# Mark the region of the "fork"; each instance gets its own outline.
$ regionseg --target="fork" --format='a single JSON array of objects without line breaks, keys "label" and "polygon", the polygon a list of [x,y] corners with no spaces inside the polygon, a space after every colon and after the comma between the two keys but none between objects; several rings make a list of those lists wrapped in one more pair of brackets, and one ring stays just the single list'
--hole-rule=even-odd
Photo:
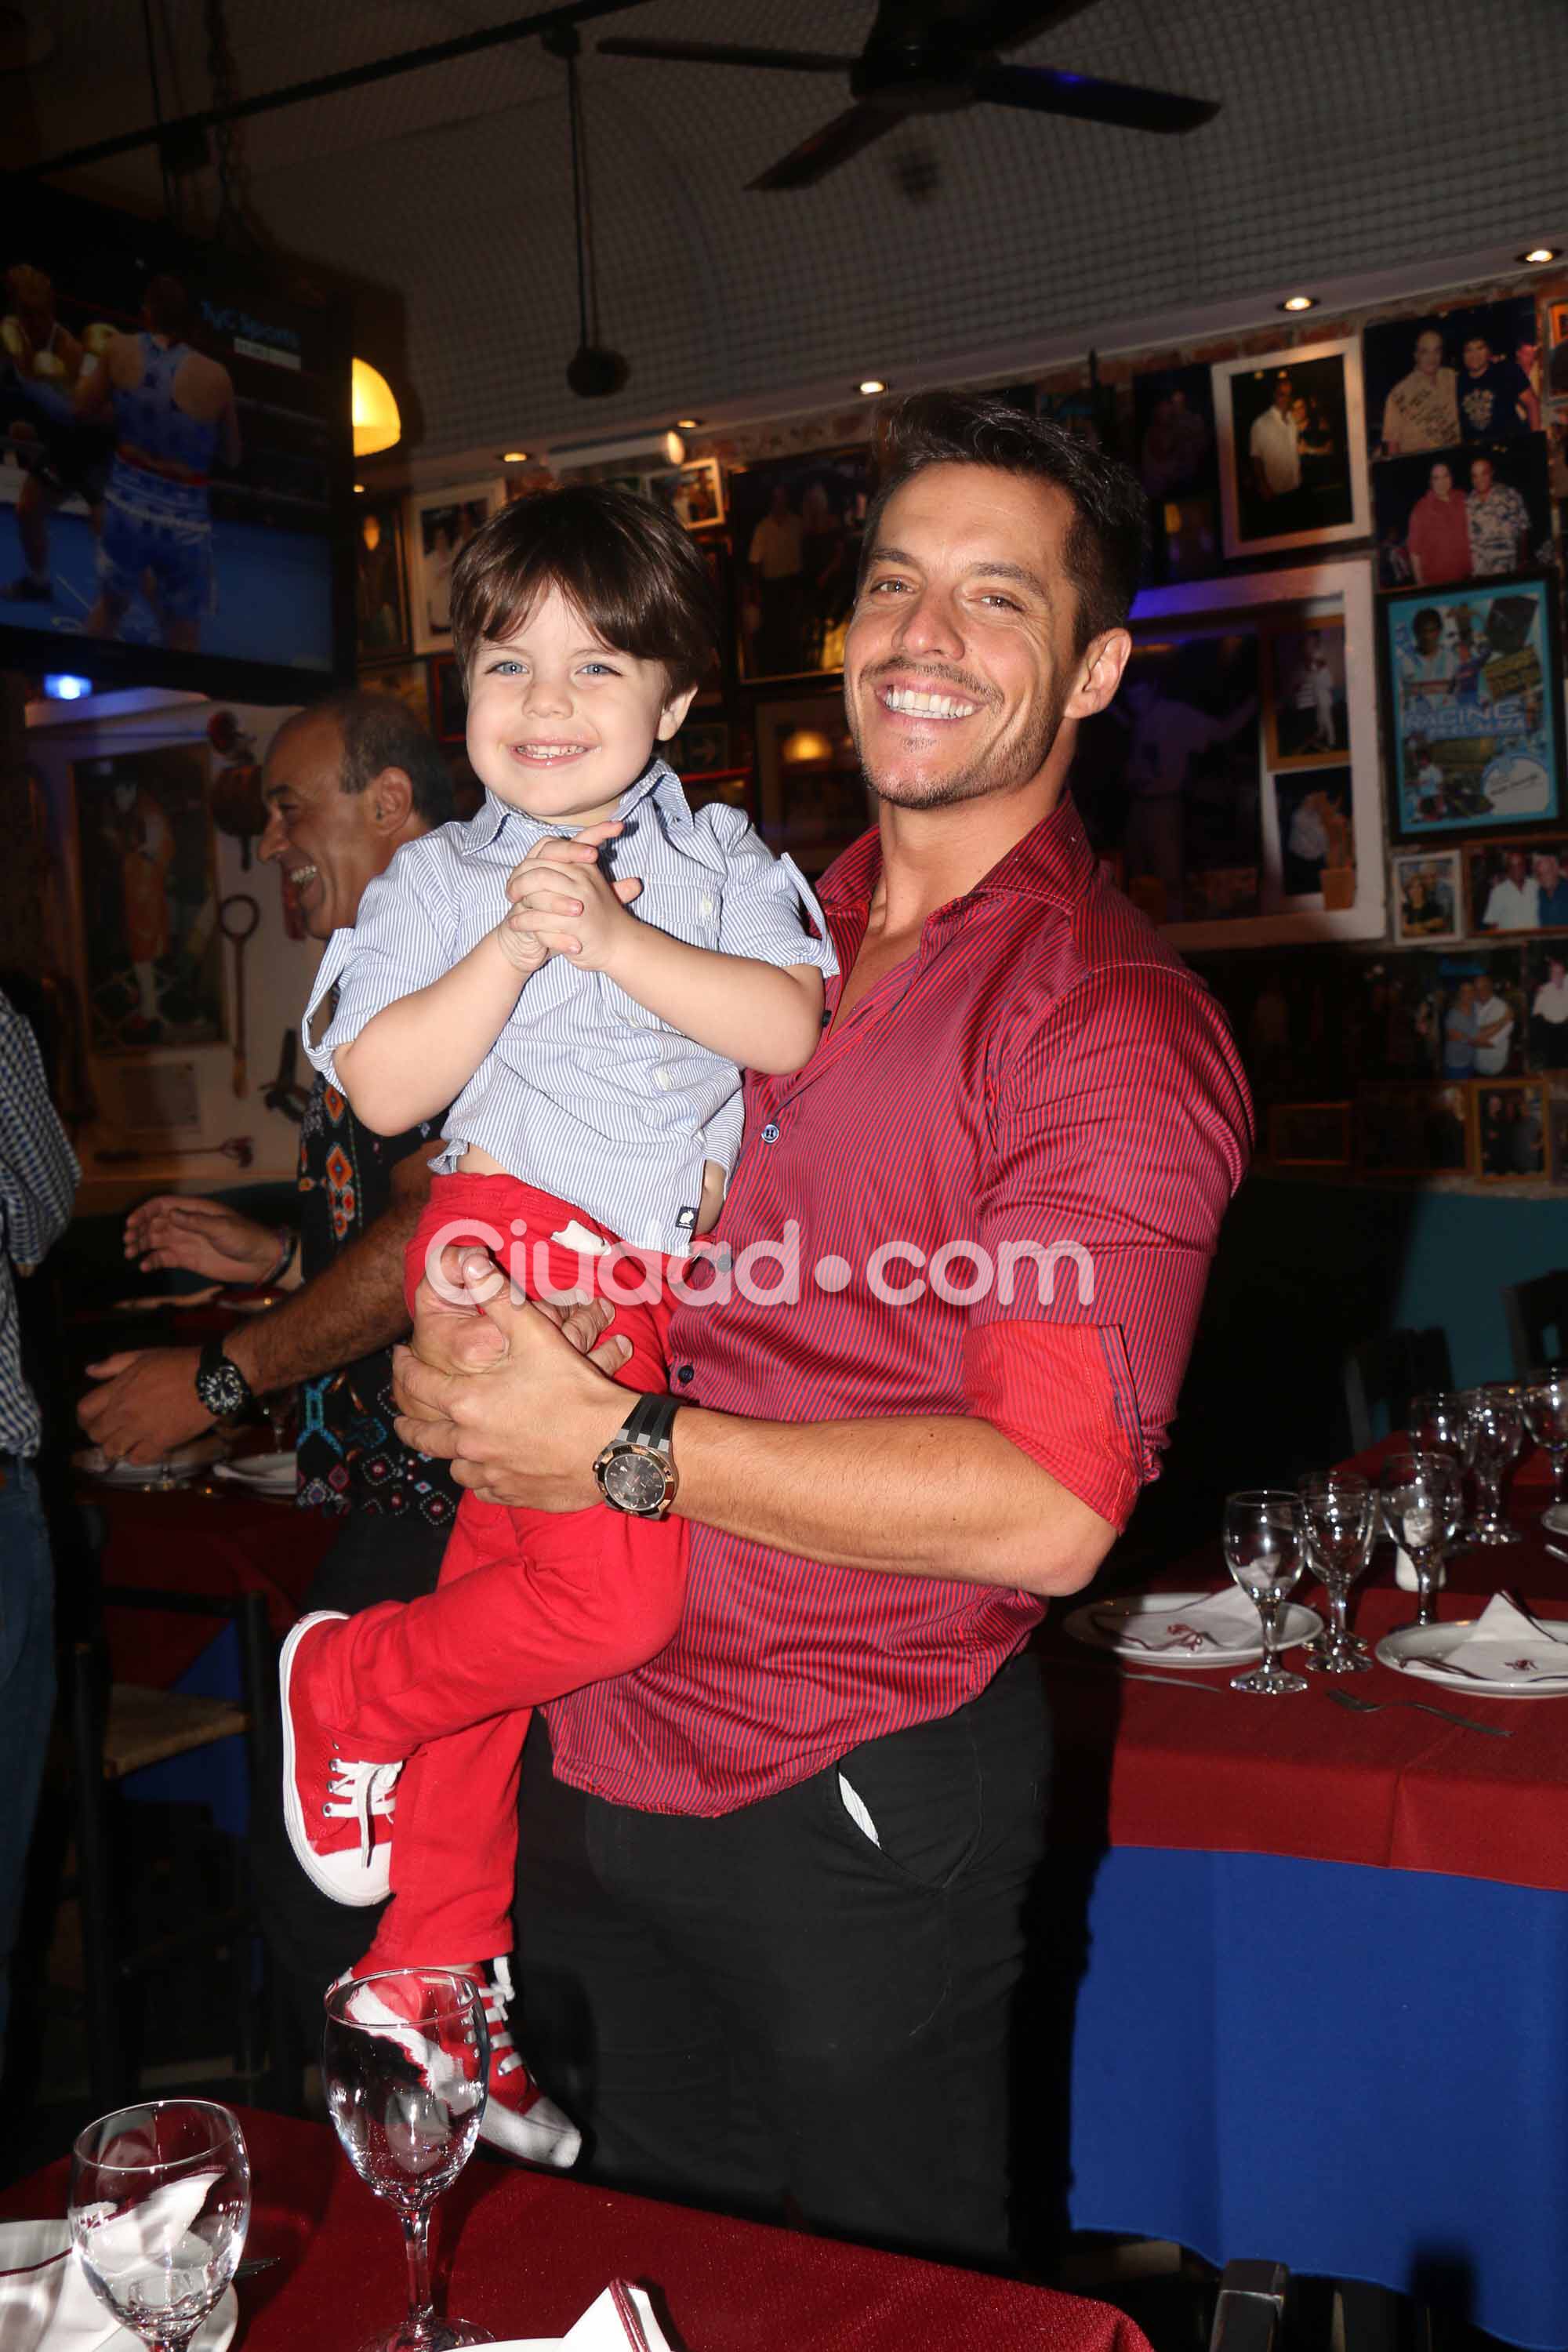
[{"label": "fork", "polygon": [[1376,1713],[1391,1706],[1404,1706],[1425,1712],[1454,1726],[1470,1728],[1493,1737],[1511,1737],[1510,1728],[1458,1715],[1428,1703],[1409,1699],[1389,1700],[1374,1702],[1342,1689],[1331,1688],[1324,1694],[1329,1699],[1351,1711],[1361,1713]]}]

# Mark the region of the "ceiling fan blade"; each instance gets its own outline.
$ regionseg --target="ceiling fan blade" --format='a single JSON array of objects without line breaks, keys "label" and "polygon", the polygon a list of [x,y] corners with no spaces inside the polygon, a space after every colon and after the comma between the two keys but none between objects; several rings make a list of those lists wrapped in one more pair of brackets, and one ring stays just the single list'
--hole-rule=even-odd
[{"label": "ceiling fan blade", "polygon": [[776,191],[811,186],[899,125],[903,116],[894,111],[864,104],[855,106],[832,121],[748,185],[752,191]]},{"label": "ceiling fan blade", "polygon": [[822,53],[764,48],[729,44],[652,40],[631,37],[610,37],[595,43],[597,54],[667,61],[717,64],[809,72],[847,74],[855,58]]},{"label": "ceiling fan blade", "polygon": [[983,70],[975,94],[983,101],[1157,133],[1184,133],[1209,122],[1220,110],[1219,104],[1051,68],[996,64]]}]

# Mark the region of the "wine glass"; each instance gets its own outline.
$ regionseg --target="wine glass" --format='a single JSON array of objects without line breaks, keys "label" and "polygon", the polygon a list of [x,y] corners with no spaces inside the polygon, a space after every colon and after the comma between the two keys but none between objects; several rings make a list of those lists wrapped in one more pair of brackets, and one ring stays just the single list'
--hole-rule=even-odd
[{"label": "wine glass", "polygon": [[1302,1479],[1299,1491],[1310,1559],[1328,1597],[1331,1614],[1330,1631],[1307,1647],[1304,1663],[1310,1671],[1341,1674],[1369,1670],[1371,1663],[1366,1645],[1349,1633],[1346,1617],[1350,1587],[1367,1567],[1374,1528],[1373,1499],[1368,1480],[1357,1474],[1339,1469]]},{"label": "wine glass", "polygon": [[293,1385],[270,1392],[263,1398],[262,1404],[272,1439],[272,1449],[277,1454],[293,1451],[289,1432],[295,1412],[297,1392]]},{"label": "wine glass", "polygon": [[1379,1489],[1383,1519],[1391,1538],[1409,1557],[1416,1577],[1418,1606],[1415,1624],[1434,1622],[1433,1597],[1436,1575],[1448,1545],[1458,1532],[1463,1515],[1463,1487],[1458,1464],[1447,1454],[1416,1452],[1392,1455],[1384,1463]]},{"label": "wine glass", "polygon": [[1452,1454],[1463,1472],[1468,1473],[1475,1465],[1476,1431],[1466,1397],[1458,1392],[1434,1392],[1412,1398],[1409,1409],[1407,1433],[1411,1449],[1422,1453],[1436,1451]]},{"label": "wine glass", "polygon": [[1568,1373],[1556,1367],[1541,1381],[1526,1390],[1523,1400],[1524,1418],[1531,1435],[1549,1454],[1553,1486],[1553,1506],[1561,1506],[1564,1499],[1564,1480],[1568,1471]]},{"label": "wine glass", "polygon": [[1466,1537],[1469,1542],[1497,1547],[1522,1540],[1520,1531],[1508,1523],[1501,1507],[1502,1479],[1522,1440],[1522,1419],[1517,1396],[1509,1383],[1484,1386],[1463,1392],[1474,1435],[1474,1465],[1479,1488],[1477,1513]]},{"label": "wine glass", "polygon": [[334,2128],[353,2168],[374,2193],[395,2205],[403,2227],[410,2305],[405,2321],[366,2343],[362,2352],[437,2352],[495,2341],[489,2331],[471,2323],[437,2316],[432,2310],[427,2247],[429,2211],[436,2198],[456,2179],[476,2144],[486,2097],[489,2047],[479,1992],[472,1979],[450,1969],[420,1969],[381,1972],[337,1986],[327,1999],[323,2054],[323,2084]]},{"label": "wine glass", "polygon": [[75,2140],[71,2160],[68,2217],[73,2243],[89,2286],[120,2325],[132,2331],[154,2352],[182,2352],[229,2284],[243,2250],[250,2211],[250,2166],[239,2122],[226,2107],[199,2099],[147,2102],[117,2111],[87,2125]]},{"label": "wine glass", "polygon": [[1276,1664],[1282,1609],[1301,1571],[1305,1554],[1300,1501],[1294,1491],[1262,1489],[1242,1491],[1227,1497],[1224,1511],[1223,1539],[1226,1559],[1234,1581],[1257,1605],[1261,1623],[1264,1655],[1262,1665],[1231,1680],[1231,1688],[1250,1694],[1276,1696],[1306,1691],[1310,1686],[1303,1676],[1279,1670]]}]

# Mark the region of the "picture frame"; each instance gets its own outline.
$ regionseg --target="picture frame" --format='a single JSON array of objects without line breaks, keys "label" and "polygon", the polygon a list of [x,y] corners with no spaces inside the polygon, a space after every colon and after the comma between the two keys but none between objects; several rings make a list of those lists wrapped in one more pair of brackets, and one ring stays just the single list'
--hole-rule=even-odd
[{"label": "picture frame", "polygon": [[731,771],[731,727],[726,719],[688,717],[674,738],[662,747],[662,756],[684,782],[706,774]]},{"label": "picture frame", "polygon": [[450,650],[449,597],[451,563],[473,532],[505,503],[505,479],[499,478],[410,495],[405,510],[414,650],[419,655]]},{"label": "picture frame", "polygon": [[1529,838],[1514,838],[1467,845],[1464,854],[1469,933],[1482,937],[1514,937],[1568,930],[1568,834]]},{"label": "picture frame", "polygon": [[1424,944],[1458,939],[1464,926],[1465,902],[1458,850],[1394,854],[1393,857],[1393,913],[1395,940],[1401,943]]},{"label": "picture frame", "polygon": [[1546,305],[1549,342],[1543,392],[1550,400],[1568,400],[1568,299],[1552,298]]},{"label": "picture frame", "polygon": [[1352,1104],[1345,1102],[1274,1104],[1268,1114],[1268,1160],[1278,1167],[1349,1167],[1352,1158]]},{"label": "picture frame", "polygon": [[842,668],[844,635],[853,602],[864,522],[876,483],[875,457],[868,444],[772,457],[730,474],[728,493],[732,541],[739,675],[744,681],[767,681],[838,676]]},{"label": "picture frame", "polygon": [[1343,621],[1328,615],[1313,625],[1271,628],[1264,634],[1266,753],[1270,770],[1343,766],[1348,738]]},{"label": "picture frame", "polygon": [[1524,959],[1523,992],[1526,1010],[1525,1066],[1527,1071],[1568,1080],[1568,940],[1548,938],[1529,949]]},{"label": "picture frame", "polygon": [[1527,1015],[1522,957],[1521,951],[1483,947],[1458,949],[1438,958],[1440,1076],[1445,1082],[1460,1081],[1489,1084],[1523,1075]]},{"label": "picture frame", "polygon": [[1484,304],[1466,304],[1367,322],[1362,339],[1369,455],[1375,465],[1459,446],[1493,445],[1533,432],[1540,422],[1534,391],[1519,352],[1538,351],[1539,334],[1535,298],[1527,292]]},{"label": "picture frame", "polygon": [[1371,529],[1364,445],[1360,343],[1352,337],[1214,363],[1213,373],[1225,555],[1234,560],[1363,538]]},{"label": "picture frame", "polygon": [[[1342,559],[1142,591],[1134,604],[1131,625],[1135,646],[1177,635],[1254,635],[1331,622],[1343,629],[1346,744],[1337,767],[1348,772],[1349,865],[1339,869],[1332,892],[1287,892],[1279,803],[1259,713],[1253,713],[1252,785],[1258,805],[1252,876],[1218,874],[1205,887],[1206,905],[1163,917],[1124,856],[1128,890],[1181,951],[1254,947],[1277,943],[1380,939],[1384,935],[1387,885],[1378,751],[1373,595],[1366,562]],[[1118,719],[1115,701],[1102,717],[1081,723],[1071,783],[1097,856],[1122,853],[1137,774],[1126,739],[1138,714],[1130,702]],[[1183,719],[1180,729],[1152,726],[1151,773],[1184,733],[1194,741],[1205,732]],[[1193,761],[1183,791],[1213,791],[1215,780]]]},{"label": "picture frame", "polygon": [[1394,589],[1477,584],[1543,567],[1552,560],[1552,499],[1546,439],[1538,434],[1496,446],[1446,449],[1427,455],[1385,460],[1373,467],[1372,480],[1380,587]]},{"label": "picture frame", "polygon": [[467,697],[461,666],[453,654],[433,656],[429,664],[429,705],[436,738],[442,745],[466,742]]},{"label": "picture frame", "polygon": [[1550,1181],[1558,1186],[1568,1185],[1568,1089],[1548,1087],[1547,1101],[1550,1154]]},{"label": "picture frame", "polygon": [[710,457],[688,461],[679,467],[658,469],[645,477],[646,495],[668,508],[689,532],[720,529],[726,520],[723,471],[718,458]]},{"label": "picture frame", "polygon": [[93,1055],[114,1056],[223,1045],[228,1037],[224,938],[214,913],[218,898],[216,840],[208,795],[209,750],[205,742],[186,742],[81,760],[72,767],[72,824],[76,868],[82,1002],[87,1018],[86,1048]]},{"label": "picture frame", "polygon": [[1477,1172],[1473,1089],[1461,1083],[1427,1085],[1384,1084],[1361,1087],[1356,1098],[1356,1165],[1364,1176],[1426,1181],[1437,1177],[1468,1177]]},{"label": "picture frame", "polygon": [[404,538],[403,499],[395,496],[383,499],[363,498],[356,502],[357,521],[355,585],[356,659],[360,664],[405,657],[412,651]]},{"label": "picture frame", "polygon": [[1563,816],[1563,684],[1555,579],[1530,573],[1455,588],[1405,590],[1379,599],[1380,673],[1390,772],[1390,833],[1400,843],[1549,826]]},{"label": "picture frame", "polygon": [[1547,1087],[1542,1080],[1526,1078],[1479,1083],[1475,1088],[1476,1174],[1482,1182],[1546,1182],[1548,1179],[1547,1141],[1549,1118]]},{"label": "picture frame", "polygon": [[775,855],[787,855],[813,880],[874,821],[840,695],[818,695],[758,702],[753,715],[757,752],[759,830]]},{"label": "picture frame", "polygon": [[383,665],[359,670],[356,682],[362,690],[393,695],[426,730],[434,733],[430,698],[429,664],[424,659],[418,658],[399,663]]}]

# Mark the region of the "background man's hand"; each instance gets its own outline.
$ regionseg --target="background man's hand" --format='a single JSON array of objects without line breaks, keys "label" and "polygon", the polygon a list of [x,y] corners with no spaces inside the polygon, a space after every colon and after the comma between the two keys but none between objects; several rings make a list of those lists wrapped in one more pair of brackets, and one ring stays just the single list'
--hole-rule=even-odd
[{"label": "background man's hand", "polygon": [[164,1459],[172,1448],[211,1429],[214,1423],[193,1387],[200,1353],[193,1348],[124,1351],[85,1368],[89,1375],[103,1384],[80,1400],[78,1418],[91,1441],[111,1460],[145,1464]]},{"label": "background man's hand", "polygon": [[210,1199],[163,1193],[141,1203],[127,1218],[124,1237],[125,1256],[136,1259],[142,1272],[174,1267],[226,1284],[254,1284],[265,1280],[278,1262],[279,1233]]}]

